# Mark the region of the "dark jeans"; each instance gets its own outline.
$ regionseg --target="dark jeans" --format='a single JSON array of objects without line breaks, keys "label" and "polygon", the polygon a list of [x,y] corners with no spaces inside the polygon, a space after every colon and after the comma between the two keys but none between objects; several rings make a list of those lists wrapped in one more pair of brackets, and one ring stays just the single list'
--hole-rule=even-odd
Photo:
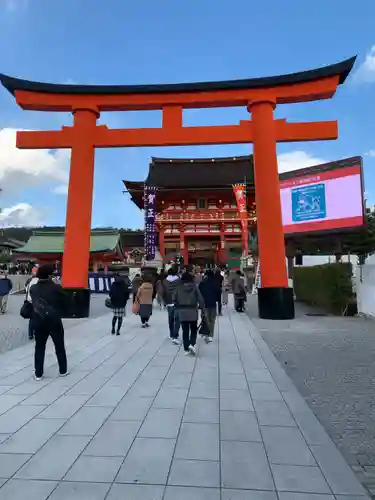
[{"label": "dark jeans", "polygon": [[244,308],[245,300],[241,298],[235,298],[235,310],[238,312],[244,312]]},{"label": "dark jeans", "polygon": [[197,337],[197,331],[198,327],[197,325],[197,321],[188,321],[190,322],[183,321],[181,324],[183,337],[183,341],[184,351],[188,351],[190,345],[195,346]]},{"label": "dark jeans", "polygon": [[220,294],[220,297],[218,301],[217,300],[218,314],[221,315],[222,313],[222,294]]},{"label": "dark jeans", "polygon": [[32,319],[33,318],[29,319],[28,330],[28,337],[29,339],[33,339],[34,337],[34,327]]},{"label": "dark jeans", "polygon": [[33,320],[35,340],[35,376],[40,377],[43,375],[46,344],[50,335],[55,346],[55,350],[59,366],[59,371],[62,375],[67,372],[67,361],[64,340],[64,329],[61,321],[54,322],[53,325],[47,325],[45,322]]},{"label": "dark jeans", "polygon": [[179,316],[174,306],[167,306],[168,313],[168,317],[170,336],[171,339],[178,339],[179,335],[180,323]]}]

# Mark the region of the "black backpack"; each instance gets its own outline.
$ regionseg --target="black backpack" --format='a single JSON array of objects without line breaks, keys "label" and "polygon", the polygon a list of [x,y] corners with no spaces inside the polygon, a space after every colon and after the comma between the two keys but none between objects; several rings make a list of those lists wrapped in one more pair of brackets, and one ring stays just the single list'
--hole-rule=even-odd
[{"label": "black backpack", "polygon": [[45,299],[39,297],[33,299],[33,310],[36,315],[46,323],[50,323],[54,322],[58,319],[58,315],[56,311]]}]

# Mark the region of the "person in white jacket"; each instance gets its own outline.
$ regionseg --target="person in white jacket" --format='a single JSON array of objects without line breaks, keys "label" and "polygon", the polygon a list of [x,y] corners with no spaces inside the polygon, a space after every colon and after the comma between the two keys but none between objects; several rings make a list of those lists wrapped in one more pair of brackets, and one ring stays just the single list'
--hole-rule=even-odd
[{"label": "person in white jacket", "polygon": [[[38,283],[38,279],[34,273],[33,276],[26,282],[26,286],[25,289],[26,295],[25,300],[31,303],[32,303],[32,300],[30,294],[30,289],[34,284]],[[34,338],[34,330],[32,322],[32,318],[29,319],[28,332],[28,336],[29,340],[33,340]]]}]

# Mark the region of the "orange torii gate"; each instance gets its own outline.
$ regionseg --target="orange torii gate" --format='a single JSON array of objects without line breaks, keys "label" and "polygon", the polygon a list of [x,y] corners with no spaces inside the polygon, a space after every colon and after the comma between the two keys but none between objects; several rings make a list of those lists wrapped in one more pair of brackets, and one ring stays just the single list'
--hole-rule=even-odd
[{"label": "orange torii gate", "polygon": [[[288,287],[276,151],[277,142],[329,140],[338,138],[337,121],[306,123],[289,123],[285,120],[274,120],[275,105],[311,101],[331,98],[350,72],[355,61],[354,57],[338,64],[293,74],[253,79],[213,82],[158,85],[64,85],[34,82],[0,75],[1,84],[15,97],[20,107],[26,110],[72,112],[74,116],[74,125],[58,131],[20,131],[17,135],[17,147],[24,149],[40,149],[71,148],[71,159],[62,278],[63,286],[72,292],[78,305],[76,315],[85,316],[89,311],[88,270],[93,190],[95,148],[116,147],[195,145],[242,143],[254,143],[254,155],[259,251],[261,266],[261,287],[258,293],[259,314],[261,318],[281,319],[294,318],[293,290]],[[251,114],[251,121],[243,120],[238,125],[190,127],[183,126],[183,109],[196,108],[231,107],[244,105]],[[130,111],[134,110],[161,110],[163,119],[161,128],[115,129],[96,125],[101,111]]]}]

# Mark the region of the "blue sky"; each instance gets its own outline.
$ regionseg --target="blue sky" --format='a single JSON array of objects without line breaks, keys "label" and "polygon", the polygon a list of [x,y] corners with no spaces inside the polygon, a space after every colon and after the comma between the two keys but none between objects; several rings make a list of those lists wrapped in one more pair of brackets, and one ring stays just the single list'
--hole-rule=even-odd
[{"label": "blue sky", "polygon": [[[141,2],[86,0],[0,0],[0,72],[33,80],[67,83],[100,84],[166,83],[244,78],[287,73],[334,63],[358,53],[357,77],[350,77],[332,100],[315,103],[279,106],[276,115],[294,121],[339,120],[339,135],[338,141],[279,145],[278,152],[285,168],[310,165],[315,161],[332,160],[357,155],[364,155],[366,193],[370,203],[375,203],[375,51],[370,52],[375,43],[373,24],[375,17],[375,2],[356,3],[339,0],[316,0],[312,3],[298,0],[252,2],[245,0],[145,0]],[[13,98],[4,90],[0,89],[0,185],[3,189],[0,206],[5,209],[2,224],[28,223],[64,224],[66,204],[65,188],[68,162],[67,152],[19,152],[14,149],[14,129],[55,129],[72,122],[68,114],[29,112],[18,109]],[[93,226],[141,227],[142,215],[122,191],[122,179],[142,180],[146,176],[150,156],[225,156],[251,153],[251,145],[232,146],[98,150],[96,156]],[[236,108],[187,112],[184,119],[187,125],[223,124],[236,123],[247,116],[246,110]],[[155,126],[160,125],[160,114],[156,112],[131,113],[104,113],[100,121],[114,127]]]}]

